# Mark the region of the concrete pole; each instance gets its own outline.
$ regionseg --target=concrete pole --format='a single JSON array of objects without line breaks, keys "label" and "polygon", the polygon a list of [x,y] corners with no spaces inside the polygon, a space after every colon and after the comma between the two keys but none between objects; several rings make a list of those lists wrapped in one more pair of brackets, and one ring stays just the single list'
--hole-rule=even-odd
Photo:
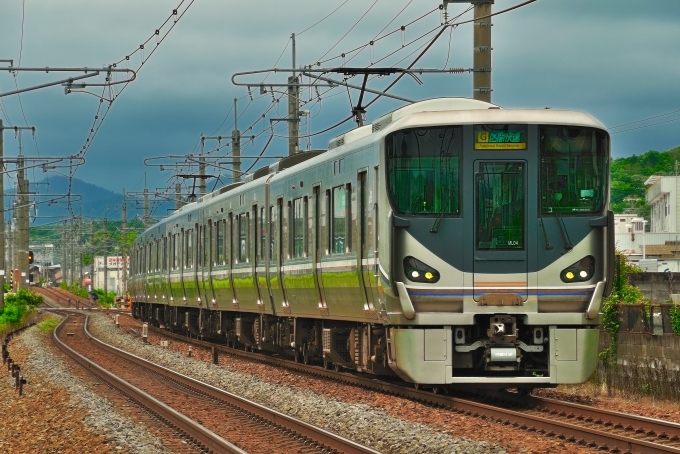
[{"label": "concrete pole", "polygon": [[[108,277],[107,273],[108,269],[108,239],[107,222],[107,218],[104,219],[103,233],[104,255],[104,294],[106,298],[108,294]],[[145,191],[146,193],[146,188]]]},{"label": "concrete pole", "polygon": [[477,19],[491,14],[493,1],[481,3],[476,3],[474,7],[474,17],[473,56],[473,98],[480,101],[491,102],[491,54],[492,50],[491,45],[491,29],[492,25],[490,17]]},{"label": "concrete pole", "polygon": [[28,289],[28,270],[29,266],[28,261],[28,252],[29,248],[28,233],[29,224],[28,219],[29,212],[28,205],[29,201],[28,192],[28,181],[25,177],[25,173],[23,155],[18,158],[18,168],[17,177],[19,185],[18,190],[19,194],[18,199],[18,239],[19,237],[18,246],[17,263],[19,271],[19,282],[18,288],[23,289]]},{"label": "concrete pole", "polygon": [[127,211],[126,204],[127,203],[123,202],[122,207],[122,252],[122,286],[121,291],[122,295],[126,295],[127,291],[127,281],[128,277],[127,266],[127,249],[128,245],[127,216]]},{"label": "concrete pole", "polygon": [[[299,152],[299,149],[299,79],[294,71],[292,75],[288,79],[288,112],[289,150],[289,157]],[[293,70],[296,70],[296,57],[295,36],[294,32],[291,36],[292,44],[292,65]]]},{"label": "concrete pole", "polygon": [[232,182],[240,182],[241,180],[240,152],[241,140],[240,132],[237,125],[238,117],[236,107],[237,109],[237,98],[234,98],[234,112],[235,118],[234,129],[232,132],[232,152],[234,158],[233,163]]},{"label": "concrete pole", "polygon": [[205,159],[203,155],[202,154],[199,158],[199,172],[200,178],[199,185],[199,196],[204,196],[206,193],[206,183],[205,176],[206,172]]},{"label": "concrete pole", "polygon": [[96,287],[95,284],[96,280],[95,267],[96,263],[96,255],[94,239],[95,239],[95,226],[94,221],[91,221],[91,237],[90,242],[92,259],[91,257],[91,278],[90,276],[91,284],[91,289],[93,292]]},{"label": "concrete pole", "polygon": [[145,187],[143,197],[144,195],[144,212],[143,223],[145,228],[148,226],[149,222],[149,192],[147,188],[146,189]]},{"label": "concrete pole", "polygon": [[77,268],[75,260],[76,257],[75,252],[75,248],[77,243],[76,230],[76,226],[74,223],[74,219],[71,220],[69,252],[70,252],[71,276],[71,281],[73,285],[77,282],[77,274],[76,272]]},{"label": "concrete pole", "polygon": [[175,209],[178,210],[183,206],[181,194],[181,183],[176,183],[175,186],[175,200],[176,204],[175,205]]},{"label": "concrete pole", "polygon": [[0,230],[0,309],[4,309],[4,288],[6,268],[5,257],[6,246],[5,243],[5,219],[4,196],[4,142],[3,138],[4,134],[3,123],[0,118],[0,198],[0,209],[2,224]]}]

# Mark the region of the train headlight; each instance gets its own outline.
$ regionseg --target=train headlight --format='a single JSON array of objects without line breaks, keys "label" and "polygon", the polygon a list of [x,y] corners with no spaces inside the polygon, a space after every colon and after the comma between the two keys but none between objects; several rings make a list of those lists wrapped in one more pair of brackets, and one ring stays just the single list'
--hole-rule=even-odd
[{"label": "train headlight", "polygon": [[407,256],[403,261],[404,271],[408,279],[415,282],[435,283],[440,279],[440,275],[438,271],[417,259],[411,256]]},{"label": "train headlight", "polygon": [[595,258],[589,255],[576,262],[562,271],[560,275],[562,281],[567,283],[574,282],[582,282],[590,280],[594,274],[595,266]]}]

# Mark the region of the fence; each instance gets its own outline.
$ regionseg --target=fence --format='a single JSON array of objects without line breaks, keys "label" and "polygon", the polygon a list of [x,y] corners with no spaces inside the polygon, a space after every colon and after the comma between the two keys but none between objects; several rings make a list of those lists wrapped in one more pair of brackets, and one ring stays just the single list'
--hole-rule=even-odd
[{"label": "fence", "polygon": [[619,332],[640,333],[644,333],[657,335],[668,334],[674,334],[671,324],[671,316],[670,312],[675,304],[621,304],[617,305],[619,316]]}]

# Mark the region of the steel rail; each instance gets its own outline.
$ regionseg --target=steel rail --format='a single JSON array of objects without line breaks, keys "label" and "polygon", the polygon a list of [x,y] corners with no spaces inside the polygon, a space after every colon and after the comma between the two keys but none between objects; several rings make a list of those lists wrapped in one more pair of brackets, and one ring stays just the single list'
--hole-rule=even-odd
[{"label": "steel rail", "polygon": [[[369,389],[376,390],[443,407],[465,414],[492,420],[526,430],[539,432],[575,443],[603,449],[642,454],[652,454],[669,453],[680,454],[680,449],[670,446],[555,420],[551,420],[517,411],[477,402],[471,400],[437,394],[433,392],[415,389],[402,383],[382,381],[349,373],[340,373],[314,366],[262,355],[257,355],[220,345],[217,350],[252,360],[257,360],[278,366],[356,385]],[[155,332],[176,339],[209,348],[216,347],[216,344],[187,337],[149,326]],[[630,421],[638,421],[635,416],[621,413]],[[667,431],[679,425],[667,421]],[[616,412],[608,412],[612,419]],[[591,414],[599,410],[590,408]],[[648,424],[654,420],[646,418]],[[653,431],[659,435],[658,427]]]},{"label": "steel rail", "polygon": [[[221,453],[248,454],[247,453],[203,426],[171,408],[148,394],[116,376],[78,353],[59,339],[58,332],[63,328],[64,322],[69,319],[66,316],[53,332],[53,340],[57,346],[80,365],[103,381],[109,384],[121,393],[129,397],[136,402],[145,407],[160,418],[195,440],[201,445],[212,452]],[[85,326],[90,317],[86,316]]]},{"label": "steel rail", "polygon": [[241,397],[156,364],[99,340],[89,332],[86,324],[85,329],[86,335],[107,350],[123,356],[129,361],[149,369],[153,372],[163,376],[171,376],[172,380],[186,387],[233,406],[270,422],[280,427],[303,436],[336,451],[348,454],[379,454],[379,452],[348,439],[300,420]]},{"label": "steel rail", "polygon": [[581,404],[549,398],[534,396],[519,396],[514,393],[497,393],[499,398],[558,416],[585,421],[643,434],[652,437],[680,442],[680,424],[674,422],[641,416],[638,416],[606,409],[591,407]]}]

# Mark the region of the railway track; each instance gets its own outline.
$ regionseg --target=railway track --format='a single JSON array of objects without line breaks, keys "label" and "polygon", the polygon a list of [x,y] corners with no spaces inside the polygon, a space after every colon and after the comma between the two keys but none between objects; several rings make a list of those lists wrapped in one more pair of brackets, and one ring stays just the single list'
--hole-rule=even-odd
[{"label": "railway track", "polygon": [[[71,357],[144,408],[158,419],[167,423],[197,446],[209,452],[247,452],[235,445],[245,445],[248,452],[272,452],[273,445],[283,452],[314,453],[318,452],[377,453],[370,449],[326,431],[182,375],[161,367],[94,339],[87,330],[85,314],[70,314],[68,320],[59,326],[54,335],[55,342]],[[171,408],[163,402],[173,402]]]},{"label": "railway track", "polygon": [[518,429],[558,438],[565,441],[605,452],[650,454],[655,453],[680,453],[680,424],[551,399],[520,395],[508,392],[489,392],[478,398],[463,398],[443,394],[443,389],[424,390],[414,389],[412,385],[382,381],[352,373],[327,370],[322,367],[249,352],[186,337],[150,326],[150,331],[175,340],[214,350],[215,354],[224,353],[283,367],[312,375],[355,385],[446,408],[464,414],[512,426]]},{"label": "railway track", "polygon": [[65,290],[55,287],[34,287],[33,289],[35,293],[40,294],[49,298],[63,308],[88,309],[93,309],[98,308],[97,304],[87,299],[75,295]]}]

